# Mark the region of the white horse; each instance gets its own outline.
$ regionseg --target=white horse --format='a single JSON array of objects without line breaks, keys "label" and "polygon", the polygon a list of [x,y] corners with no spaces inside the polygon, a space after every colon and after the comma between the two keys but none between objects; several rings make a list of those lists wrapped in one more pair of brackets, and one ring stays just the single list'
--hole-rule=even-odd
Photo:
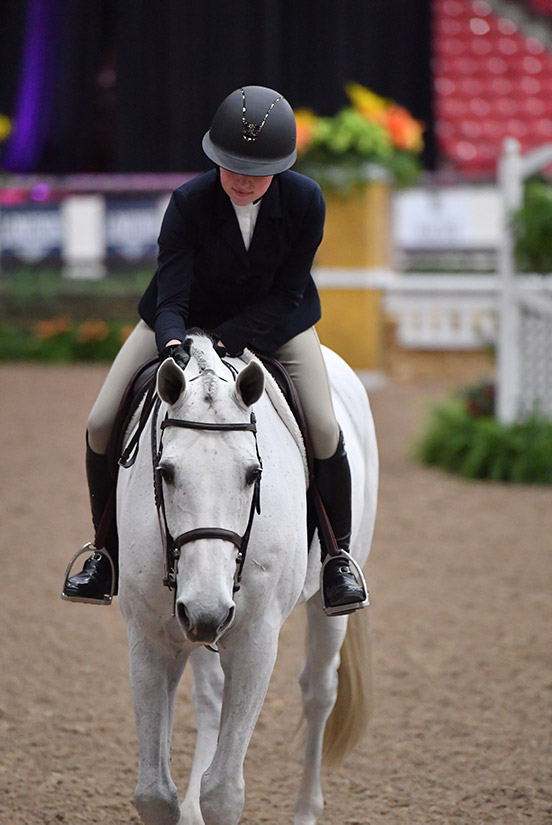
[{"label": "white horse", "polygon": [[[351,617],[324,615],[319,589],[320,549],[316,539],[307,555],[306,470],[300,441],[272,379],[254,358],[230,359],[237,371],[237,379],[204,336],[192,336],[190,361],[184,371],[170,358],[159,369],[156,386],[162,403],[153,425],[153,449],[146,428],[135,465],[120,471],[117,495],[118,526],[120,539],[120,607],[128,628],[131,688],[139,745],[139,773],[134,802],[145,825],[238,825],[244,802],[243,762],[275,665],[280,627],[298,603],[306,602],[309,632],[306,659],[300,678],[306,724],[305,765],[295,804],[294,825],[315,825],[324,807],[320,776],[325,731],[340,759],[368,723],[370,658],[363,610]],[[353,555],[362,566],[369,553],[376,511],[378,456],[372,417],[365,390],[349,367],[333,352],[325,350],[338,419],[345,434],[353,481]],[[193,669],[193,694],[197,723],[197,740],[187,793],[181,805],[169,770],[175,690],[189,658]],[[176,551],[167,569],[163,533]],[[346,713],[338,709],[338,670],[340,695],[346,686]],[[154,501],[153,465],[157,464],[157,505]],[[334,707],[335,726],[325,726]],[[253,404],[257,424],[250,422]]]}]

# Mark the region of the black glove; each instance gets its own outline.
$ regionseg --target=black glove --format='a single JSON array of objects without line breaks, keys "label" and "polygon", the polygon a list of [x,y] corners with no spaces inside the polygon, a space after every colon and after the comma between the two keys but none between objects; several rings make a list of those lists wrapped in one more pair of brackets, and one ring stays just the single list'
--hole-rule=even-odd
[{"label": "black glove", "polygon": [[159,360],[161,363],[171,356],[177,365],[184,369],[190,360],[190,354],[184,343],[165,346],[159,353]]},{"label": "black glove", "polygon": [[227,356],[227,351],[225,346],[219,343],[219,338],[217,334],[209,330],[208,330],[195,327],[188,330],[188,334],[195,333],[207,336],[211,340],[214,349],[219,358],[223,358]]}]

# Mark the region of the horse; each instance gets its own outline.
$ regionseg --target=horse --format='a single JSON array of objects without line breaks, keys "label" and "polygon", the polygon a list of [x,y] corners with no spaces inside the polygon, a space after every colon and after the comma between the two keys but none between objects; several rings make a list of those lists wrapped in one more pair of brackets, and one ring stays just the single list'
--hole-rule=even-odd
[{"label": "horse", "polygon": [[[328,617],[323,611],[320,593],[320,546],[316,533],[308,552],[307,503],[308,474],[302,438],[276,383],[253,354],[221,359],[207,336],[195,334],[190,337],[190,360],[184,368],[169,357],[159,367],[156,380],[157,406],[140,438],[140,448],[132,465],[119,471],[117,487],[117,517],[120,546],[120,607],[128,632],[130,683],[137,731],[139,762],[134,802],[144,825],[238,825],[245,800],[243,763],[275,664],[280,628],[297,604],[306,603],[308,648],[299,680],[306,723],[304,765],[294,807],[294,825],[316,825],[324,805],[320,778],[323,753],[341,760],[366,725],[371,708],[369,634],[363,613]],[[375,520],[378,477],[378,455],[372,415],[364,386],[340,357],[324,347],[337,415],[347,443],[353,483],[353,534],[351,555],[363,566],[369,552]],[[182,802],[169,770],[175,693],[188,659],[192,668],[197,735],[187,790]],[[345,685],[346,714],[338,701]]]}]

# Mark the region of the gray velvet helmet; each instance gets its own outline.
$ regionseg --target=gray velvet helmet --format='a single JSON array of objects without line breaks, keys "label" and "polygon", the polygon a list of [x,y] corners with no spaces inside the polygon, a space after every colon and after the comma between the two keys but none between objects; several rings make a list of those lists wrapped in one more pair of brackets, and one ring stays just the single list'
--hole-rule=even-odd
[{"label": "gray velvet helmet", "polygon": [[246,86],[235,91],[226,97],[216,111],[209,131],[204,135],[202,146],[205,153],[215,164],[235,173],[257,176],[277,174],[290,168],[296,160],[296,125],[293,111],[287,100],[275,90],[260,86]]}]

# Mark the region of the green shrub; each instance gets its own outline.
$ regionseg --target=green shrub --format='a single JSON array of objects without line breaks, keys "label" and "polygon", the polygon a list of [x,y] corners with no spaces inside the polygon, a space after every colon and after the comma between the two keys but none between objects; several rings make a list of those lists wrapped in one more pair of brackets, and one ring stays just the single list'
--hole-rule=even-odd
[{"label": "green shrub", "polygon": [[516,263],[521,271],[547,274],[552,272],[552,233],[549,229],[552,225],[552,185],[540,179],[531,179],[525,186],[523,203],[520,209],[514,214],[513,225]]},{"label": "green shrub", "polygon": [[434,407],[427,419],[421,438],[415,446],[415,456],[426,464],[438,466],[468,479],[485,479],[493,481],[534,484],[552,484],[552,422],[536,414],[524,421],[504,426],[491,415],[470,413],[469,393],[465,391],[458,396],[450,399]]}]

